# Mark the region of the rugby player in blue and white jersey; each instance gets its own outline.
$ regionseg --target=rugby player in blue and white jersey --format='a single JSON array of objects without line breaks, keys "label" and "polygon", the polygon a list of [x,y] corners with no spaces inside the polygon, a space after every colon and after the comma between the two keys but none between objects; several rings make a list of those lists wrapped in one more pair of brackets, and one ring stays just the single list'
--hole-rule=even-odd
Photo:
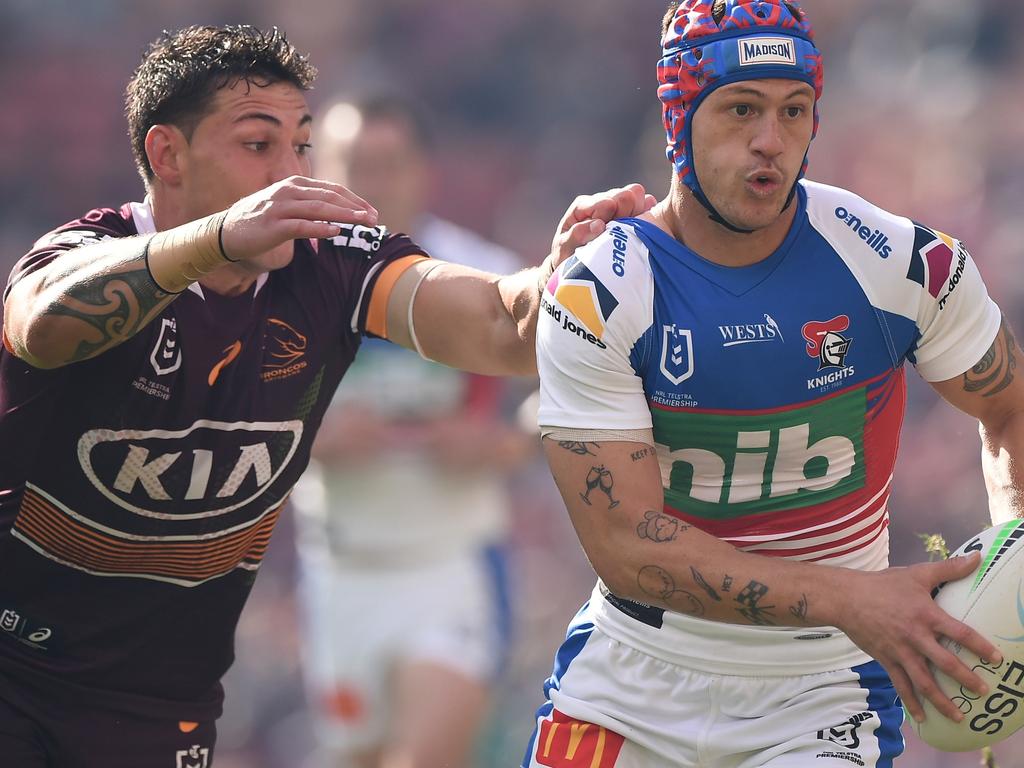
[{"label": "rugby player in blue and white jersey", "polygon": [[822,61],[802,9],[786,0],[687,0],[672,5],[665,19],[659,90],[674,170],[670,194],[648,214],[617,223],[560,267],[547,284],[538,331],[542,431],[549,462],[583,546],[600,578],[591,599],[573,621],[549,682],[525,765],[612,767],[888,766],[902,750],[900,700],[917,720],[926,698],[947,718],[964,717],[936,685],[928,661],[976,693],[986,684],[939,643],[943,636],[999,663],[991,642],[937,608],[929,592],[943,582],[964,577],[977,566],[977,557],[888,568],[888,499],[905,401],[906,361],[951,404],[980,420],[993,518],[1021,514],[1019,463],[1024,450],[1024,384],[1013,369],[1020,352],[963,244],[940,231],[882,210],[851,192],[802,180],[822,89]]}]

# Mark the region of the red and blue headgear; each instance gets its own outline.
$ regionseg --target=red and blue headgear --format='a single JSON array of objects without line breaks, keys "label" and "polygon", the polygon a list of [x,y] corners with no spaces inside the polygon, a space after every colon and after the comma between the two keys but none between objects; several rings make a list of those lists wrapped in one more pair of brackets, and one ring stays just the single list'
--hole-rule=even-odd
[{"label": "red and blue headgear", "polygon": [[[658,66],[658,94],[663,106],[663,120],[668,140],[667,154],[679,178],[714,215],[715,220],[725,223],[711,205],[702,191],[691,161],[693,155],[691,126],[693,114],[708,94],[718,87],[739,81],[763,78],[784,78],[806,82],[815,89],[814,135],[818,126],[817,100],[822,96],[823,64],[821,55],[814,43],[811,25],[796,2],[785,0],[681,0],[663,39],[663,54]],[[807,164],[806,155],[799,176],[804,174]]]}]

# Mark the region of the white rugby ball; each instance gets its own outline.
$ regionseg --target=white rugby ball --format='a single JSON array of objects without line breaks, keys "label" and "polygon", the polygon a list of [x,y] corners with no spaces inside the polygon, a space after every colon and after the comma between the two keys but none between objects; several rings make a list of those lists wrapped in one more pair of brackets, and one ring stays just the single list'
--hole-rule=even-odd
[{"label": "white rugby ball", "polygon": [[926,700],[921,700],[927,717],[922,724],[910,719],[914,729],[925,743],[944,751],[968,751],[991,745],[1011,735],[1024,725],[1024,520],[1013,520],[985,530],[958,548],[951,556],[978,551],[983,555],[978,570],[965,578],[942,585],[935,596],[936,604],[953,617],[969,625],[998,647],[1003,656],[1003,662],[997,666],[981,660],[969,650],[943,637],[941,643],[971,668],[989,685],[989,694],[982,696],[966,688],[930,665],[938,684],[965,716],[959,724],[944,717]]}]

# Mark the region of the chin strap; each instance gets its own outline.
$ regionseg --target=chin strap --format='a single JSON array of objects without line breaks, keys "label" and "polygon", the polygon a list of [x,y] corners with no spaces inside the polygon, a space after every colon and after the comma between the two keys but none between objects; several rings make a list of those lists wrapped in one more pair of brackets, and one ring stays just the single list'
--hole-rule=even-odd
[{"label": "chin strap", "polygon": [[[692,190],[695,198],[706,208],[709,213],[708,218],[712,221],[735,233],[742,234],[752,234],[754,230],[741,228],[737,227],[726,220],[721,215],[713,206],[706,197],[701,189],[698,187]],[[798,182],[794,182],[786,201],[780,213],[786,211],[792,203],[796,193]]]}]

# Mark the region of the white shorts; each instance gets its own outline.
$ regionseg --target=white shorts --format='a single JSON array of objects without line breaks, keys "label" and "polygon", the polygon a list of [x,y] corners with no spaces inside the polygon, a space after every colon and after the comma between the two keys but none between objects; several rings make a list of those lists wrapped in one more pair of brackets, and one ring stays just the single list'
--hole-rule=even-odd
[{"label": "white shorts", "polygon": [[500,548],[492,547],[437,563],[381,568],[348,565],[324,558],[303,560],[300,587],[305,626],[303,655],[306,684],[322,744],[332,750],[351,751],[379,745],[385,738],[390,720],[389,687],[395,664],[422,661],[442,665],[468,678],[489,683],[501,670],[508,650],[511,621],[504,556]]},{"label": "white shorts", "polygon": [[903,749],[903,710],[888,675],[876,661],[851,668],[797,677],[713,675],[662,661],[608,637],[588,622],[574,623],[557,655],[553,674],[544,687],[548,701],[538,710],[537,725],[522,765],[532,768],[720,768],[888,768]]}]

